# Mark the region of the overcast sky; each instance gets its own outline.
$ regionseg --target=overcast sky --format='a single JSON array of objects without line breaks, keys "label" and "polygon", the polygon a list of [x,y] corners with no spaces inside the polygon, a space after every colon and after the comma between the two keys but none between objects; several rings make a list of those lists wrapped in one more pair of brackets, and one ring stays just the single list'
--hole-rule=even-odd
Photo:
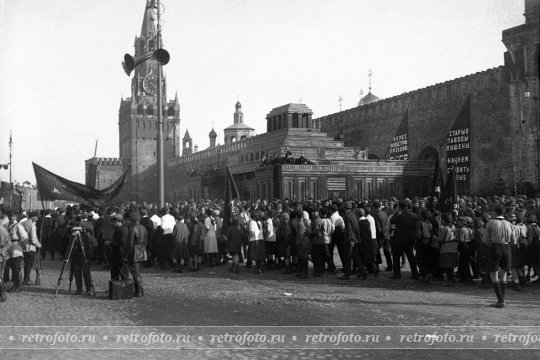
[{"label": "overcast sky", "polygon": [[[171,60],[164,68],[170,99],[177,91],[181,105],[181,136],[187,128],[200,150],[209,146],[208,134],[213,123],[219,142],[223,144],[223,129],[232,123],[235,103],[240,99],[244,113],[244,122],[255,128],[257,135],[265,131],[265,116],[273,108],[302,99],[318,117],[339,111],[338,98],[343,97],[343,110],[357,105],[361,88],[367,94],[369,68],[373,70],[372,93],[384,98],[502,65],[505,48],[501,41],[502,30],[523,23],[523,0],[168,0],[164,0],[163,29],[164,47],[170,52]],[[8,162],[9,131],[13,130],[13,180],[35,182],[31,161],[35,162],[51,171],[75,181],[84,182],[84,160],[93,157],[95,141],[99,139],[97,157],[118,157],[118,114],[121,97],[130,97],[130,80],[120,66],[125,52],[133,53],[134,36],[139,36],[146,0],[0,0],[0,101],[0,164]],[[0,180],[9,181],[9,172],[1,169]]]}]

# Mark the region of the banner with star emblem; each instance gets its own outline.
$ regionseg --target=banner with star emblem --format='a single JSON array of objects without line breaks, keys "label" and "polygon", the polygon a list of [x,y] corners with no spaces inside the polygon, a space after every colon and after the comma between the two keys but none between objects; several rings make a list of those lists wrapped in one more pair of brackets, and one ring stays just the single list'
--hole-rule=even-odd
[{"label": "banner with star emblem", "polygon": [[111,203],[121,190],[129,170],[129,168],[125,171],[121,177],[110,186],[102,190],[98,190],[89,186],[68,180],[53,173],[34,163],[33,164],[34,171],[36,179],[38,191],[41,199],[47,201],[62,200],[85,204],[93,206],[99,206]]}]

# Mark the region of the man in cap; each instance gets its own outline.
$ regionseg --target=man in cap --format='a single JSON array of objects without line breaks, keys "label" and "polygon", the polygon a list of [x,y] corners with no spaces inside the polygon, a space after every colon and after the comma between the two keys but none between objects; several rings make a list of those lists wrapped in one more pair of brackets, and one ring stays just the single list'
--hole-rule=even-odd
[{"label": "man in cap", "polygon": [[10,260],[9,260],[11,271],[12,269],[13,287],[7,291],[12,292],[21,291],[22,288],[20,272],[21,268],[21,262],[23,258],[23,250],[28,242],[28,234],[24,228],[17,220],[17,213],[10,213],[9,216],[10,220],[8,229],[11,241],[11,245],[9,251]]},{"label": "man in cap", "polygon": [[140,224],[145,227],[147,234],[147,244],[146,248],[147,252],[147,260],[144,266],[149,267],[153,265],[153,260],[154,246],[154,231],[155,229],[153,221],[148,217],[148,211],[145,207],[140,210],[141,219],[140,220]]},{"label": "man in cap", "polygon": [[37,215],[34,211],[29,213],[29,218],[25,218],[21,219],[20,223],[24,228],[28,235],[28,243],[23,247],[24,269],[24,276],[23,285],[28,286],[32,285],[30,279],[31,271],[35,263],[36,253],[41,246],[37,236],[36,223],[37,219]]},{"label": "man in cap", "polygon": [[140,297],[144,295],[143,283],[141,274],[140,273],[140,264],[146,260],[147,258],[146,248],[148,239],[146,228],[139,223],[141,218],[139,212],[134,208],[129,214],[129,220],[127,241],[124,245],[123,251],[126,255],[127,261],[127,268],[133,277],[135,290],[134,297]]},{"label": "man in cap", "polygon": [[66,215],[66,209],[61,207],[57,209],[57,214],[53,221],[53,228],[55,240],[56,248],[59,252],[62,259],[64,259],[65,253],[67,246],[66,241],[67,243],[66,232],[68,224],[68,218]]},{"label": "man in cap", "polygon": [[123,216],[119,214],[114,214],[111,218],[111,220],[114,224],[115,229],[111,243],[110,271],[112,280],[123,280],[128,278],[124,268],[124,263],[127,262],[127,255],[124,250],[124,248],[128,242],[128,230],[124,224]]},{"label": "man in cap", "polygon": [[504,300],[507,286],[507,273],[511,266],[511,257],[510,244],[513,239],[514,233],[512,226],[508,221],[504,219],[504,207],[498,204],[494,209],[496,217],[488,223],[486,227],[487,235],[487,243],[489,248],[488,253],[488,265],[493,288],[497,298],[497,303],[491,304],[490,307],[505,308]]},{"label": "man in cap", "polygon": [[82,219],[80,215],[75,217],[73,225],[70,229],[71,236],[69,240],[73,242],[73,246],[71,254],[71,266],[70,270],[73,274],[74,280],[75,278],[76,290],[75,295],[82,295],[83,278],[86,289],[86,295],[91,295],[93,291],[93,286],[90,271],[90,258],[93,256],[92,251],[93,246],[89,231],[82,224]]},{"label": "man in cap", "polygon": [[344,280],[348,280],[350,277],[352,264],[351,263],[353,260],[359,266],[360,272],[359,276],[364,280],[367,276],[366,271],[360,258],[359,253],[360,231],[357,216],[352,211],[352,205],[351,201],[346,201],[343,205],[345,212],[343,218],[345,226],[344,251],[344,258],[345,262],[344,267],[344,274],[338,278]]},{"label": "man in cap", "polygon": [[98,243],[98,251],[100,251],[101,258],[106,263],[104,269],[110,269],[111,259],[112,254],[111,243],[112,242],[116,227],[115,226],[116,222],[114,218],[116,214],[116,209],[112,208],[108,208],[106,211],[106,216],[103,217],[103,220],[96,223],[96,228],[98,228],[98,231],[96,231],[96,236]]},{"label": "man in cap", "polygon": [[391,245],[393,260],[393,275],[389,279],[401,279],[400,259],[405,253],[411,269],[411,279],[419,279],[418,271],[414,257],[413,250],[413,246],[415,239],[415,218],[408,210],[408,204],[404,201],[399,201],[399,212],[393,215],[389,222],[395,225],[394,234]]},{"label": "man in cap", "polygon": [[40,234],[41,238],[39,240],[42,245],[40,253],[42,261],[44,260],[48,249],[51,253],[51,260],[55,259],[54,258],[54,253],[55,249],[53,235],[53,220],[51,216],[51,209],[46,209],[40,219],[36,223],[36,227],[40,230]]},{"label": "man in cap", "polygon": [[392,271],[392,259],[390,249],[390,226],[388,216],[383,210],[382,204],[378,201],[374,201],[373,204],[375,211],[374,217],[376,226],[376,235],[379,249],[377,252],[380,258],[380,248],[382,247],[383,251],[386,261],[387,266],[385,271]]}]

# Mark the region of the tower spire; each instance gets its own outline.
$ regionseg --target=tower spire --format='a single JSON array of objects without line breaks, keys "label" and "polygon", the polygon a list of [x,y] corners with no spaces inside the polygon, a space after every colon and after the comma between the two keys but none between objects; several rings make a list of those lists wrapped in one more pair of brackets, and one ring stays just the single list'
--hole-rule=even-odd
[{"label": "tower spire", "polygon": [[369,88],[369,92],[371,92],[372,84],[372,79],[373,73],[371,67],[368,72]]}]

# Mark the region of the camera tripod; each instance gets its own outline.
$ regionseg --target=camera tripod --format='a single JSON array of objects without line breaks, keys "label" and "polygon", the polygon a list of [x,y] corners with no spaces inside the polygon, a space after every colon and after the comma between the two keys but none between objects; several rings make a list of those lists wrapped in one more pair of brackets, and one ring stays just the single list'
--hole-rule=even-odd
[{"label": "camera tripod", "polygon": [[[54,296],[56,296],[63,281],[63,275],[68,264],[71,258],[74,247],[76,243],[80,247],[82,254],[84,266],[88,266],[88,261],[82,239],[82,227],[74,227],[70,239],[68,247],[67,255],[64,260],[62,266]],[[88,274],[90,281],[90,292],[94,297],[96,293],[90,270]],[[70,293],[71,289],[71,285],[73,278],[73,263],[72,265],[69,278],[70,282],[68,293]]]}]

